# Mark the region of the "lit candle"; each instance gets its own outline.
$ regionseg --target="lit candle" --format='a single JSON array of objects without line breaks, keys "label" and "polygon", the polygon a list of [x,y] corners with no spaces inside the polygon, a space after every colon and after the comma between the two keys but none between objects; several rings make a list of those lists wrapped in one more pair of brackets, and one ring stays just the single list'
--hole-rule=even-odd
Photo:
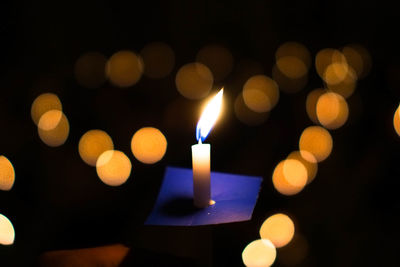
[{"label": "lit candle", "polygon": [[219,116],[221,108],[222,102],[223,89],[221,89],[216,96],[212,98],[203,111],[196,129],[196,137],[198,141],[198,144],[192,146],[193,183],[193,189],[194,205],[199,208],[203,208],[210,205],[211,197],[210,174],[210,144],[201,143],[205,140]]}]

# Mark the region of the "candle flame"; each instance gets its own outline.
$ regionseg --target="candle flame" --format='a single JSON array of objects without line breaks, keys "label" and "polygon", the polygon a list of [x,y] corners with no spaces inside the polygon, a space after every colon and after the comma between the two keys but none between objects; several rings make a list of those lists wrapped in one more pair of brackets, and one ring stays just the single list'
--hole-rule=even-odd
[{"label": "candle flame", "polygon": [[199,142],[201,142],[205,140],[215,123],[219,116],[221,109],[222,104],[223,88],[207,103],[207,104],[204,110],[203,111],[196,128],[196,137]]}]

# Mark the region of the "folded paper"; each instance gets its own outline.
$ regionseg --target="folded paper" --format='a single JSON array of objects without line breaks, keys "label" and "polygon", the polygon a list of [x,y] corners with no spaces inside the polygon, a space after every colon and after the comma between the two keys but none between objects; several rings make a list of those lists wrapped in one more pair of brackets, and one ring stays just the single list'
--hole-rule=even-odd
[{"label": "folded paper", "polygon": [[246,221],[251,219],[254,207],[257,201],[262,179],[261,177],[231,174],[215,172],[211,172],[211,197],[215,204],[202,209],[195,208],[193,204],[193,175],[191,169],[172,167],[167,167],[165,173],[163,182],[153,210],[146,220],[145,225],[152,225],[191,226],[216,224]]}]

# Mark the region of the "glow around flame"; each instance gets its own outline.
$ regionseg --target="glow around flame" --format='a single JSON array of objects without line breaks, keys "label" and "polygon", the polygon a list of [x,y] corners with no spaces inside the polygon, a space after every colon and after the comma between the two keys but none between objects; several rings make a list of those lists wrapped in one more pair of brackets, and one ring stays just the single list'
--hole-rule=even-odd
[{"label": "glow around flame", "polygon": [[219,116],[221,109],[222,104],[223,88],[208,102],[208,103],[203,111],[196,128],[196,136],[197,140],[203,142],[206,138],[214,125]]}]

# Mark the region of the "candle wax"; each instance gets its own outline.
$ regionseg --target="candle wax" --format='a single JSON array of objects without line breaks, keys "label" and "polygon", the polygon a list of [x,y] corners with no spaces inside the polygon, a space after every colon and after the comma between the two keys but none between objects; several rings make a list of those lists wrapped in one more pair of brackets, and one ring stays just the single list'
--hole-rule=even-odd
[{"label": "candle wax", "polygon": [[204,144],[200,143],[192,146],[192,156],[193,178],[193,189],[194,205],[199,208],[209,207],[210,202],[211,198],[210,175],[210,144]]}]

